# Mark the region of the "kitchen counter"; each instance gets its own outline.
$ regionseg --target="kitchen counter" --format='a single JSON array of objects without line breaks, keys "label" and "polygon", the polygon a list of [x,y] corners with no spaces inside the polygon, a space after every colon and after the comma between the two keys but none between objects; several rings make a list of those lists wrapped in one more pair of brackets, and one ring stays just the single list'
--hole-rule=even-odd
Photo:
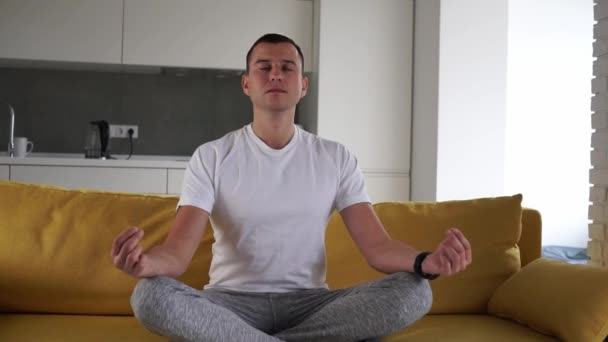
[{"label": "kitchen counter", "polygon": [[93,189],[124,192],[165,194],[176,195],[180,193],[185,170],[191,156],[133,155],[128,161],[125,155],[116,155],[114,159],[105,160],[99,159],[87,159],[81,154],[33,153],[23,158],[10,158],[7,153],[3,151],[0,155],[0,179],[22,182],[52,185],[76,189]]},{"label": "kitchen counter", "polygon": [[83,167],[140,168],[170,168],[185,169],[191,156],[173,156],[151,155],[134,155],[127,161],[127,155],[116,155],[114,159],[105,160],[99,159],[87,159],[81,154],[73,154],[65,153],[61,154],[55,153],[31,153],[23,158],[10,158],[6,152],[0,154],[0,164],[5,165],[29,165],[52,166],[78,166]]}]

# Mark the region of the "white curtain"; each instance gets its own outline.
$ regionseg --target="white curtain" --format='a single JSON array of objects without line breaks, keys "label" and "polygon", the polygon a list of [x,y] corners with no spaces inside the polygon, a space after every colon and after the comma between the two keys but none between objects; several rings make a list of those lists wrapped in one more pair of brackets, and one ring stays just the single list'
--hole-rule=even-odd
[{"label": "white curtain", "polygon": [[540,209],[543,216],[543,245],[554,245],[587,247],[588,234],[589,183],[591,128],[591,95],[593,24],[593,0],[509,0],[507,85],[507,102],[505,152],[505,193],[524,193],[524,206]]}]

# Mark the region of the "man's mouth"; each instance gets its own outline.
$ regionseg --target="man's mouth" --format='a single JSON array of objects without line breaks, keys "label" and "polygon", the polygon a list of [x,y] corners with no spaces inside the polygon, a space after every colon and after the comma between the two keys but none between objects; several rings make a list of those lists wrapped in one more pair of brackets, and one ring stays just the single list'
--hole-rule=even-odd
[{"label": "man's mouth", "polygon": [[288,93],[284,90],[279,88],[273,88],[269,90],[268,89],[267,93]]}]

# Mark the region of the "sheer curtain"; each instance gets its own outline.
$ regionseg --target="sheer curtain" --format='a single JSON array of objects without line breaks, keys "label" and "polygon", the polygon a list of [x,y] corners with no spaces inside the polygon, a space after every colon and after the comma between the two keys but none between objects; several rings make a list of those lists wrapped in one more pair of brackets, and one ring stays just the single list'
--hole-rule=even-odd
[{"label": "sheer curtain", "polygon": [[505,193],[524,193],[523,205],[539,209],[543,217],[543,245],[553,245],[587,247],[588,236],[589,184],[591,126],[591,95],[593,27],[593,0],[509,0],[507,77],[507,96],[505,158]]}]

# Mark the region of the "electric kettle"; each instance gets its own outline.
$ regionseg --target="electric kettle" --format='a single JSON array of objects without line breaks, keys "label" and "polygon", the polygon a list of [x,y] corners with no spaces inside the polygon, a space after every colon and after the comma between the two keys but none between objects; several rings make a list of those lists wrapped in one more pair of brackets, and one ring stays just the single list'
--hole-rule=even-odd
[{"label": "electric kettle", "polygon": [[87,134],[85,146],[85,158],[107,159],[111,158],[108,150],[109,134],[109,125],[107,121],[103,120],[97,121],[91,121]]}]

